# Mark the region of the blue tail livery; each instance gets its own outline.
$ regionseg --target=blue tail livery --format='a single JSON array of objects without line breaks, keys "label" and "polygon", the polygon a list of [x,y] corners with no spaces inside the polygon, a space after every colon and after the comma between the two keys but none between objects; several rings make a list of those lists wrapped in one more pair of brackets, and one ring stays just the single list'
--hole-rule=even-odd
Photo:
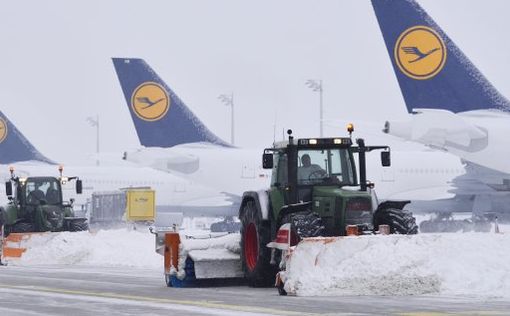
[{"label": "blue tail livery", "polygon": [[45,163],[54,164],[54,162],[50,160],[40,153],[9,120],[0,110],[0,164],[9,164],[24,161],[37,161]]},{"label": "blue tail livery", "polygon": [[481,73],[454,43],[432,19],[415,0],[371,0],[395,72],[409,112],[418,108],[431,108],[448,110],[454,113],[483,109],[496,109],[510,111],[510,104]]},{"label": "blue tail livery", "polygon": [[146,147],[170,147],[181,144],[199,142],[207,142],[226,147],[232,146],[211,132],[190,110],[143,59],[131,58],[112,58],[115,69],[118,77],[141,144]]}]

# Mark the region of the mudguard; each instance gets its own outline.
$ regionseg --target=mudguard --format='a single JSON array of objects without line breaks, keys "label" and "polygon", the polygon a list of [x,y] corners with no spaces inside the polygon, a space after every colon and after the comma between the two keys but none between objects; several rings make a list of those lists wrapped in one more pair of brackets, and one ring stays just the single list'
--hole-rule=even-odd
[{"label": "mudguard", "polygon": [[397,209],[402,209],[408,204],[412,201],[408,200],[396,201],[388,200],[379,204],[377,210],[382,209],[392,208]]},{"label": "mudguard", "polygon": [[260,210],[262,219],[267,221],[269,218],[270,203],[269,202],[269,195],[267,191],[262,190],[260,191],[248,191],[243,193],[242,200],[239,210],[239,218],[241,218],[243,210],[245,205],[248,200],[253,200],[258,210]]}]

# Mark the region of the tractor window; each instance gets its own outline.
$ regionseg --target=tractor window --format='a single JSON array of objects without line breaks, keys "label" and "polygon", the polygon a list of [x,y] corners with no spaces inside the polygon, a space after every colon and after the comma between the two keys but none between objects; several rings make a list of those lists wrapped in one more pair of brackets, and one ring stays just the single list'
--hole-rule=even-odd
[{"label": "tractor window", "polygon": [[272,171],[272,181],[271,185],[285,185],[288,183],[287,164],[287,155],[282,153],[279,153],[274,155],[274,167]]},{"label": "tractor window", "polygon": [[306,185],[325,184],[325,185],[329,184],[354,185],[354,178],[351,158],[347,149],[322,149],[320,150],[300,150],[298,154],[299,158],[298,167],[298,184]]},{"label": "tractor window", "polygon": [[28,180],[26,184],[26,200],[28,204],[36,205],[41,204],[41,201],[44,201],[43,204],[57,204],[61,203],[62,198],[60,192],[57,180],[40,180],[32,181]]}]

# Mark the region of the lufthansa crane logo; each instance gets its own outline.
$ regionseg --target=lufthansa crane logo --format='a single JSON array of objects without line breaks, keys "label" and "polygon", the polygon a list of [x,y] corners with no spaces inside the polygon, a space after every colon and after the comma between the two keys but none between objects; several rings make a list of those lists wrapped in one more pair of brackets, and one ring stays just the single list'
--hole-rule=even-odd
[{"label": "lufthansa crane logo", "polygon": [[2,143],[5,139],[6,138],[8,133],[7,126],[7,125],[4,119],[0,118],[0,143]]},{"label": "lufthansa crane logo", "polygon": [[170,106],[170,100],[168,94],[162,86],[154,82],[145,82],[136,88],[132,95],[131,102],[134,113],[140,118],[147,121],[156,121],[164,117],[168,111]]},{"label": "lufthansa crane logo", "polygon": [[395,60],[400,70],[406,75],[414,79],[423,80],[431,78],[438,74],[444,66],[446,59],[446,50],[444,42],[437,32],[430,28],[425,26],[416,26],[408,29],[400,35],[396,43],[394,53]]}]

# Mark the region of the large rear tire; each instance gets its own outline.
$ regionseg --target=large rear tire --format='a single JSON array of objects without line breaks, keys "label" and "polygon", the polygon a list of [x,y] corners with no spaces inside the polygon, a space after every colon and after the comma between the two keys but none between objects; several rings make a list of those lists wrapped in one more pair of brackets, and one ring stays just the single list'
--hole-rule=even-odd
[{"label": "large rear tire", "polygon": [[263,287],[273,285],[276,273],[276,266],[270,265],[271,250],[266,246],[271,240],[271,232],[270,223],[262,220],[261,213],[257,208],[254,200],[249,200],[245,205],[242,213],[240,217],[241,223],[241,257],[244,273],[249,285],[255,287]]},{"label": "large rear tire", "polygon": [[406,210],[391,208],[383,208],[377,210],[374,215],[374,225],[377,230],[380,224],[381,225],[385,224],[390,226],[390,233],[395,234],[418,234],[418,227],[415,219],[412,215],[412,213]]}]

